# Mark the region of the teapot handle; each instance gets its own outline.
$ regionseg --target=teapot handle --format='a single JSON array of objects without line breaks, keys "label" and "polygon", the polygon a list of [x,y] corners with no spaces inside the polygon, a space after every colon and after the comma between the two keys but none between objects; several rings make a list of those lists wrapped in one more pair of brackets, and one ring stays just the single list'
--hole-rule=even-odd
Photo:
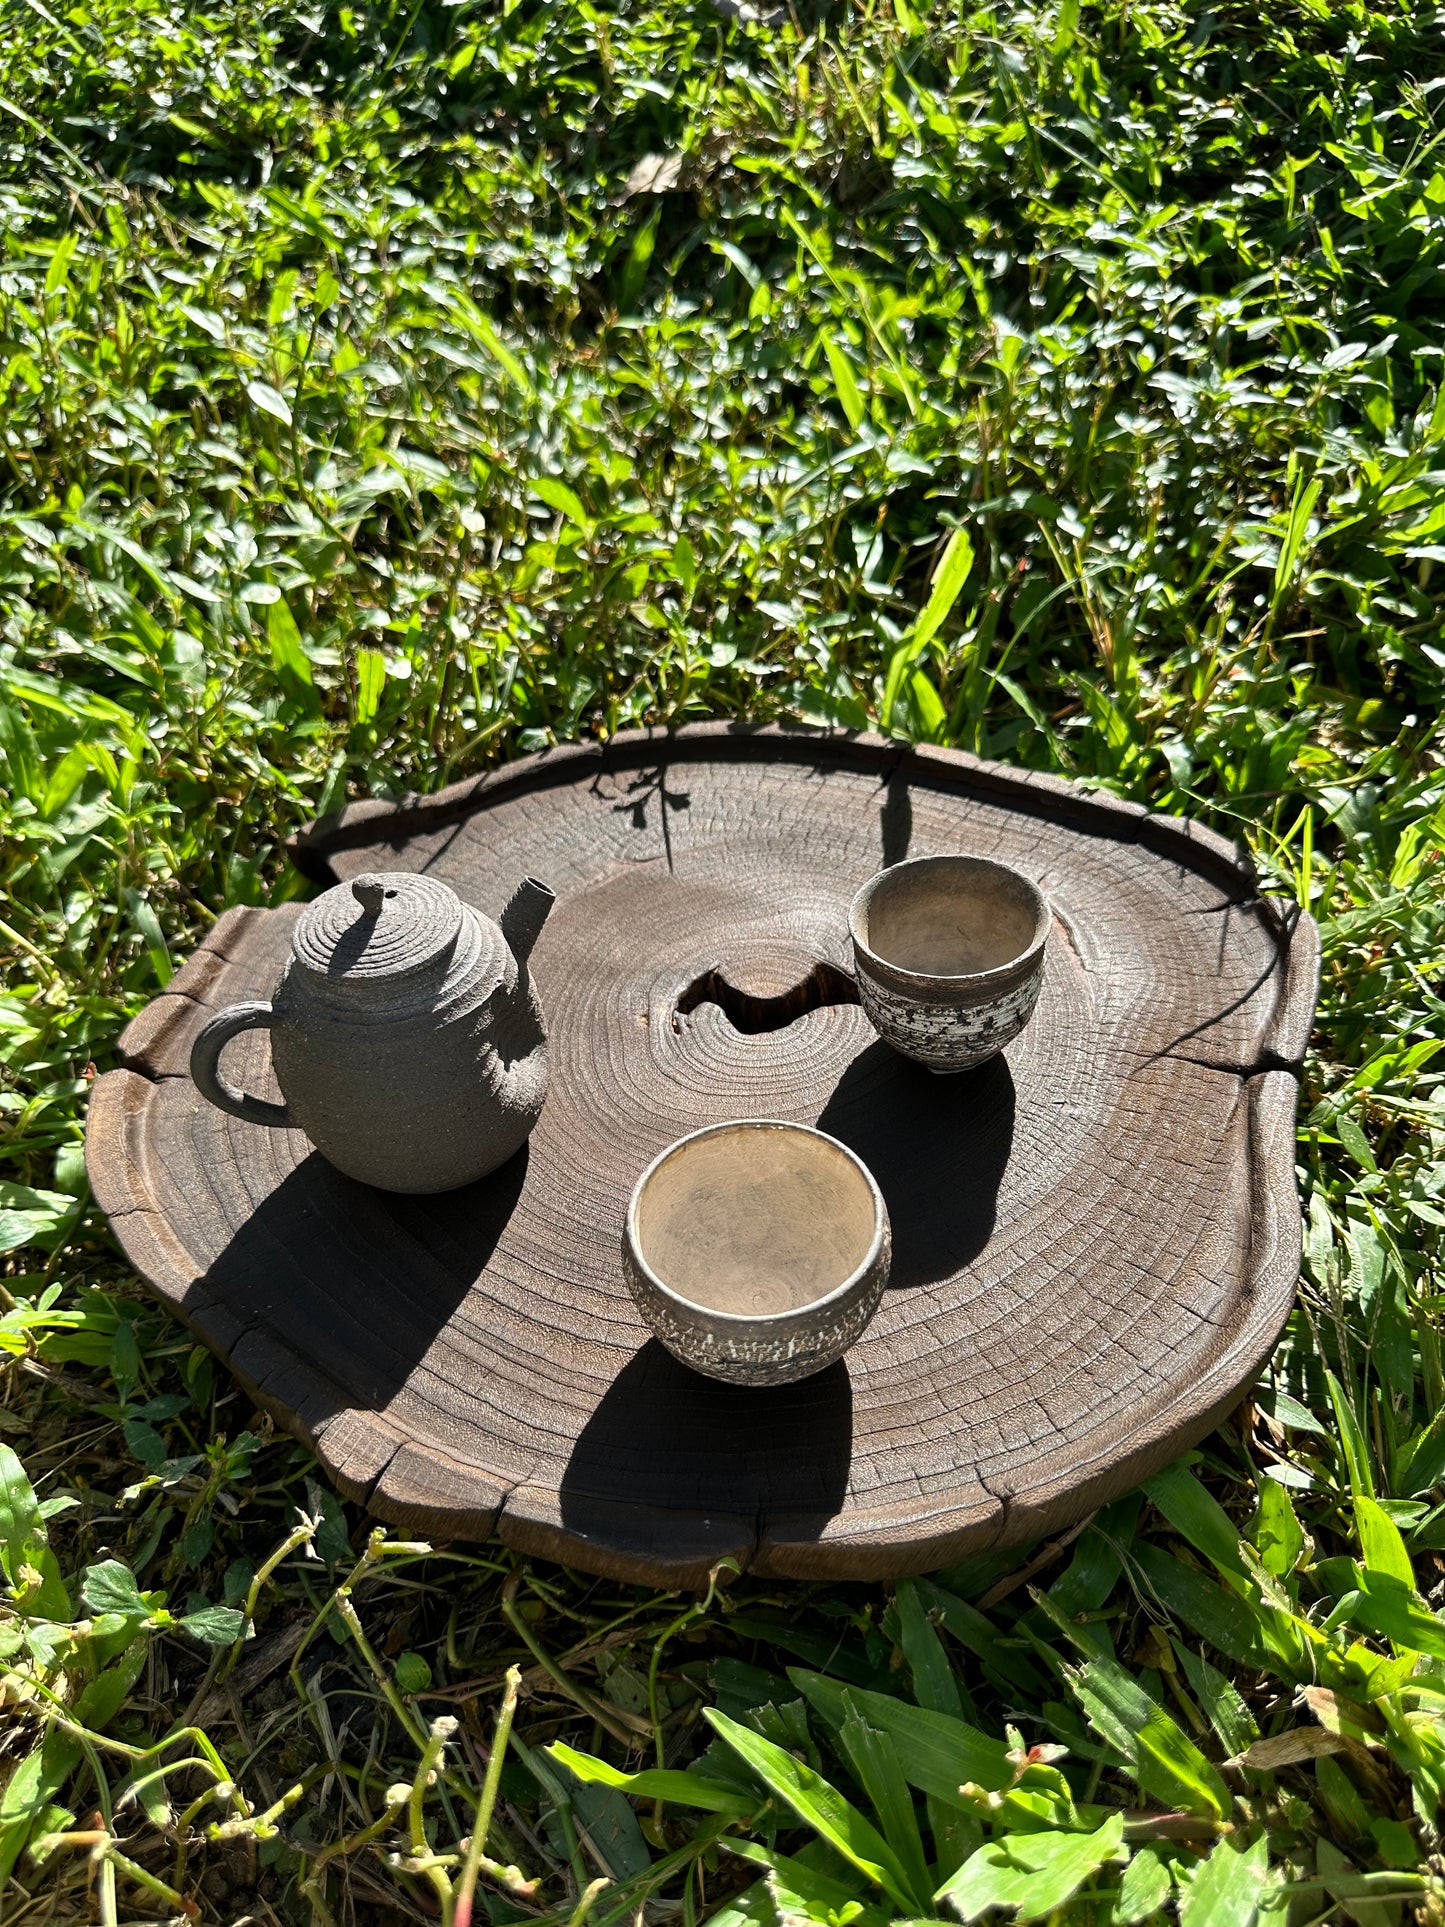
[{"label": "teapot handle", "polygon": [[245,1030],[269,1028],[274,1018],[271,1004],[263,1002],[248,1002],[229,1007],[211,1017],[196,1036],[190,1056],[190,1074],[201,1095],[225,1113],[268,1128],[295,1128],[295,1121],[288,1106],[259,1099],[236,1089],[220,1070],[219,1058],[227,1042]]}]

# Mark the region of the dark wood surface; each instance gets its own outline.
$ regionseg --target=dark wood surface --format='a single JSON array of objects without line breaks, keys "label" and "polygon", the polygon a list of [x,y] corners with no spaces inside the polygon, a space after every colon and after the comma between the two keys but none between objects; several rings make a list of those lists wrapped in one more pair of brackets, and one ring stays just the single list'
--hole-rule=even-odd
[{"label": "dark wood surface", "polygon": [[[87,1145],[94,1189],[138,1271],[230,1364],[279,1421],[313,1443],[342,1490],[403,1527],[439,1536],[486,1537],[628,1580],[696,1585],[724,1555],[769,1575],[870,1577],[912,1572],[1070,1524],[1205,1434],[1261,1364],[1289,1311],[1300,1246],[1292,1144],[1297,1072],[1311,1026],[1318,972],[1314,927],[1264,899],[1234,847],[1195,826],[947,752],[863,740],[710,726],[550,752],[417,803],[356,805],[301,837],[296,858],[320,882],[379,868],[428,869],[493,916],[524,872],[543,877],[560,898],[531,959],[552,1034],[552,1093],[529,1148],[493,1178],[440,1198],[389,1197],[340,1178],[297,1133],[267,1132],[203,1104],[185,1073],[192,1034],[216,1007],[271,993],[297,910],[234,909],[122,1039],[121,1064],[95,1084]],[[749,1392],[694,1377],[647,1337],[622,1282],[617,1241],[634,1178],[671,1139],[704,1123],[745,1114],[814,1121],[855,1147],[878,1176],[895,1228],[894,1276],[874,1324],[845,1362],[790,1389]],[[936,1078],[879,1043],[849,993],[846,904],[885,861],[954,849],[1002,857],[1038,881],[1056,908],[1042,1002],[1031,1026],[1000,1060],[957,1078]],[[275,1096],[264,1033],[232,1046],[233,1077]]]}]

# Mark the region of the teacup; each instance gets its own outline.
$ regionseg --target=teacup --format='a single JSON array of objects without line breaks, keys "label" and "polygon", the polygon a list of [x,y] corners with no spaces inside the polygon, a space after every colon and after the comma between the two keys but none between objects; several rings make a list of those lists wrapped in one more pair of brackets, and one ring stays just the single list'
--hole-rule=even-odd
[{"label": "teacup", "polygon": [[960,855],[913,857],[879,872],[856,894],[850,913],[857,987],[863,1008],[880,1035],[899,1052],[939,1072],[958,1072],[987,1061],[1021,1033],[1033,1013],[1042,985],[1050,912],[1041,892],[1026,877],[994,859]]},{"label": "teacup", "polygon": [[641,1174],[628,1207],[622,1242],[624,1274],[643,1318],[669,1352],[708,1377],[737,1384],[774,1386],[804,1378],[832,1364],[858,1339],[876,1310],[888,1278],[891,1244],[888,1214],[878,1186],[862,1161],[838,1140],[807,1126],[769,1120],[740,1120],[707,1127],[674,1142]]}]

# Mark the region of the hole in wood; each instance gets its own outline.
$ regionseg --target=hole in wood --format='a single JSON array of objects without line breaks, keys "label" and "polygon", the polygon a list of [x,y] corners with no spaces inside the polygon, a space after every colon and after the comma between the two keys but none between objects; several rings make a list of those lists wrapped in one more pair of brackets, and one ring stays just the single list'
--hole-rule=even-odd
[{"label": "hole in wood", "polygon": [[831,1005],[857,1005],[860,999],[853,977],[828,961],[819,961],[802,981],[781,995],[759,996],[734,987],[719,968],[709,969],[687,986],[676,1004],[676,1015],[683,1018],[708,1001],[720,1007],[738,1032],[751,1035],[781,1030],[809,1012]]}]

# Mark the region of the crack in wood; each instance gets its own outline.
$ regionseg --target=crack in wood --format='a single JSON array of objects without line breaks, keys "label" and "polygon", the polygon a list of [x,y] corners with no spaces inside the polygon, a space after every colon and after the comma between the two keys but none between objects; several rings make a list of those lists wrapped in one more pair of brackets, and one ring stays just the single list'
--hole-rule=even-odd
[{"label": "crack in wood", "polygon": [[1304,1059],[1286,1058],[1273,1050],[1262,1051],[1258,1058],[1250,1062],[1210,1059],[1172,1050],[1166,1050],[1152,1054],[1147,1061],[1154,1062],[1162,1058],[1193,1065],[1203,1069],[1220,1071],[1245,1081],[1275,1071],[1282,1071],[1298,1079],[1303,1075]]}]

